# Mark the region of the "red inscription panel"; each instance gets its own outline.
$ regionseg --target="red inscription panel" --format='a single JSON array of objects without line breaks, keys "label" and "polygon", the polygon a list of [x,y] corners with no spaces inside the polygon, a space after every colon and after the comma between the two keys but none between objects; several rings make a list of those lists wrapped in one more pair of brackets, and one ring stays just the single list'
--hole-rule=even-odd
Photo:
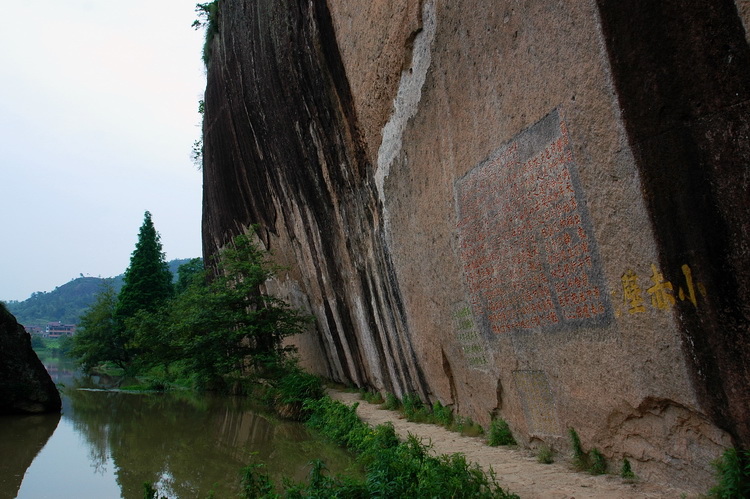
[{"label": "red inscription panel", "polygon": [[601,321],[610,315],[610,308],[606,299],[589,219],[577,177],[577,172],[565,123],[555,111],[519,135],[459,180],[456,187],[460,254],[474,316],[495,334],[535,328],[553,328]]}]

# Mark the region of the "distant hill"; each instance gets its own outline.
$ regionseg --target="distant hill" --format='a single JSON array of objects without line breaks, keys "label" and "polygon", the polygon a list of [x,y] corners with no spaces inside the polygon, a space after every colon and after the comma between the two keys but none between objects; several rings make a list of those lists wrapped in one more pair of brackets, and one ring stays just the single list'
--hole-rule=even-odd
[{"label": "distant hill", "polygon": [[[79,277],[48,292],[34,292],[29,299],[21,301],[7,301],[6,305],[9,311],[15,316],[19,323],[27,326],[34,325],[45,326],[48,322],[59,321],[69,324],[77,324],[82,314],[94,303],[96,296],[105,280],[104,278],[92,277]],[[175,280],[177,276],[177,270],[180,265],[187,263],[190,259],[177,259],[167,262]],[[120,290],[123,284],[124,273],[112,278],[116,292]]]}]

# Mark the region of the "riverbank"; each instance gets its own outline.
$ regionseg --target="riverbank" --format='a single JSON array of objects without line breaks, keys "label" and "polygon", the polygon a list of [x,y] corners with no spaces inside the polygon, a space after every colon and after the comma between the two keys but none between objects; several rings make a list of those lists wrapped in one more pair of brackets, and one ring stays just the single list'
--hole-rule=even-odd
[{"label": "riverbank", "polygon": [[500,447],[489,447],[482,438],[462,436],[437,425],[408,422],[399,412],[381,409],[379,405],[370,404],[360,399],[359,393],[329,390],[329,394],[332,398],[348,405],[358,402],[357,415],[365,422],[373,426],[388,422],[392,423],[399,437],[404,439],[410,434],[431,442],[433,453],[441,454],[463,453],[469,462],[476,463],[489,473],[490,466],[495,473],[498,483],[504,488],[526,499],[580,499],[584,498],[601,499],[644,499],[690,497],[699,497],[699,491],[681,490],[652,483],[625,480],[617,476],[607,475],[596,476],[573,470],[571,465],[560,458],[553,464],[540,464],[531,452],[520,448]]}]

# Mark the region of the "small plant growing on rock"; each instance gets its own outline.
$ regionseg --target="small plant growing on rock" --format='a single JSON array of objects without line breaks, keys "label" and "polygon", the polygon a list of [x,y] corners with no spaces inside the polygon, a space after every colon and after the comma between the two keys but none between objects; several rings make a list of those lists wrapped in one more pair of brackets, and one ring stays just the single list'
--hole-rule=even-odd
[{"label": "small plant growing on rock", "polygon": [[607,470],[607,465],[606,460],[599,450],[597,448],[593,448],[590,454],[591,462],[590,472],[595,475],[605,474]]},{"label": "small plant growing on rock", "polygon": [[453,414],[451,409],[442,405],[438,400],[433,405],[433,418],[435,423],[440,425],[446,428],[450,427],[453,421]]},{"label": "small plant growing on rock", "polygon": [[573,465],[576,469],[580,471],[584,470],[588,468],[588,457],[584,451],[583,452],[582,445],[580,439],[575,430],[571,427],[569,430],[569,437],[570,435],[573,451]]},{"label": "small plant growing on rock", "polygon": [[398,410],[401,406],[401,405],[397,397],[391,393],[387,393],[385,398],[385,402],[383,403],[382,408],[388,410]]},{"label": "small plant growing on rock", "polygon": [[454,423],[451,428],[449,428],[466,436],[475,437],[483,434],[484,430],[481,425],[477,424],[470,418],[458,417],[454,419]]},{"label": "small plant growing on rock", "polygon": [[632,471],[630,462],[627,458],[623,458],[623,460],[620,472],[620,476],[624,479],[632,479],[636,478],[636,474]]},{"label": "small plant growing on rock", "polygon": [[406,394],[402,399],[403,412],[407,420],[415,422],[427,422],[428,417],[428,413],[421,400],[417,394]]},{"label": "small plant growing on rock", "polygon": [[488,445],[492,446],[505,445],[515,445],[516,442],[506,421],[502,418],[492,419],[490,426],[488,440]]},{"label": "small plant growing on rock", "polygon": [[379,405],[384,403],[385,401],[380,393],[376,391],[369,391],[364,389],[360,389],[360,394],[361,398],[371,404],[375,404]]},{"label": "small plant growing on rock", "polygon": [[550,464],[554,462],[552,449],[546,445],[542,445],[539,449],[537,453],[537,461],[542,464]]}]

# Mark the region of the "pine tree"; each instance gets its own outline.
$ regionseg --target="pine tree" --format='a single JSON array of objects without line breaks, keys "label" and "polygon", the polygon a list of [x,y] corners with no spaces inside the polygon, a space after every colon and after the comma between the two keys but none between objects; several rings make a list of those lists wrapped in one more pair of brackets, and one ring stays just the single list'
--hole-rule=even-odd
[{"label": "pine tree", "polygon": [[173,294],[172,281],[173,277],[167,265],[158,233],[155,228],[151,219],[151,212],[145,211],[144,221],[140,229],[136,247],[131,256],[130,264],[125,273],[123,286],[118,296],[118,302],[115,312],[115,316],[120,326],[124,325],[126,320],[140,311],[152,312]]}]

